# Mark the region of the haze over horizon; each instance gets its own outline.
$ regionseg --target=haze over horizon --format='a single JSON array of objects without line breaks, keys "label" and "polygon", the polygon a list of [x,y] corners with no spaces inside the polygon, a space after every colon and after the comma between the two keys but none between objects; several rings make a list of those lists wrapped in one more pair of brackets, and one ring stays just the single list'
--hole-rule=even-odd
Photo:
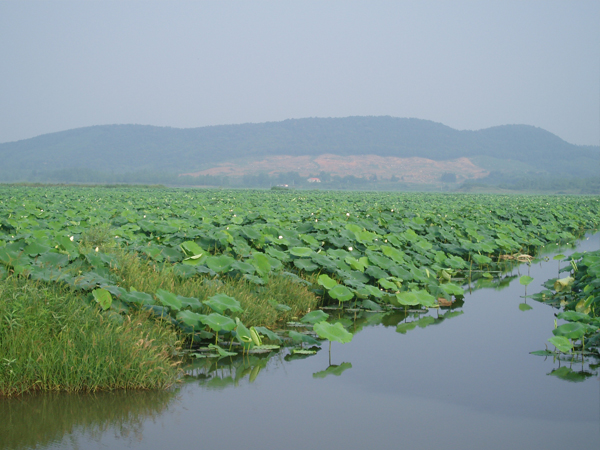
[{"label": "haze over horizon", "polygon": [[600,145],[600,2],[510,1],[499,3],[460,1],[389,2],[385,1],[279,2],[117,2],[29,1],[0,3],[0,78],[0,144],[68,129],[107,124],[137,124],[191,128],[214,125],[269,122],[308,117],[381,116],[410,117],[434,121],[459,130],[474,130],[509,124],[524,124],[542,128],[573,144]]}]

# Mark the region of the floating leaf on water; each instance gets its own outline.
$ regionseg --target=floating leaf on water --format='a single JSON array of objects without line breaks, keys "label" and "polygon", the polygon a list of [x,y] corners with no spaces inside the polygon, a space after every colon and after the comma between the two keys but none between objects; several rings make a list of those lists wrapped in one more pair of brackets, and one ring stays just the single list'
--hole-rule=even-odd
[{"label": "floating leaf on water", "polygon": [[522,311],[527,311],[533,309],[531,306],[525,303],[521,303],[520,305],[519,303],[519,309]]},{"label": "floating leaf on water", "polygon": [[216,350],[219,355],[220,359],[221,358],[229,356],[234,356],[238,354],[235,352],[230,352],[225,350],[219,346],[214,344],[210,344],[208,347],[211,349]]},{"label": "floating leaf on water", "polygon": [[548,350],[539,350],[541,351],[536,351],[530,352],[530,354],[538,356],[552,356],[556,355],[556,353],[552,351]]},{"label": "floating leaf on water", "polygon": [[313,350],[298,349],[294,349],[290,352],[293,354],[306,355],[312,355],[317,353],[317,351]]},{"label": "floating leaf on water", "polygon": [[276,345],[259,345],[261,346],[256,346],[252,348],[247,352],[251,354],[256,354],[267,353],[280,349],[280,346]]}]

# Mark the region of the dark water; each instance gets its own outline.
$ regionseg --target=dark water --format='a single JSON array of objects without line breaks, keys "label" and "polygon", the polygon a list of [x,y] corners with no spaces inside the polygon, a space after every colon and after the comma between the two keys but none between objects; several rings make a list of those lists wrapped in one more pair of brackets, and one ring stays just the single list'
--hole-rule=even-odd
[{"label": "dark water", "polygon": [[[215,373],[200,366],[193,372],[196,377],[172,392],[118,393],[89,396],[55,395],[34,396],[0,401],[0,449],[43,448],[117,449],[126,448],[164,449],[176,446],[183,448],[222,448],[301,449],[312,448],[380,449],[394,448],[425,449],[540,449],[597,448],[600,444],[600,381],[596,375],[576,384],[547,374],[559,367],[559,362],[528,354],[544,348],[553,328],[555,309],[528,299],[533,310],[520,311],[524,289],[517,277],[504,289],[480,289],[466,296],[461,315],[424,328],[418,327],[403,334],[395,332],[399,315],[384,318],[385,325],[365,326],[349,344],[332,343],[331,362],[346,368],[340,376],[313,377],[330,366],[326,343],[318,354],[303,360],[286,361],[281,353],[265,360],[255,359],[234,371],[223,359]],[[542,282],[557,275],[557,261],[551,261],[515,267],[513,275],[529,274],[535,280],[527,287],[529,294],[539,291]],[[579,251],[600,249],[599,233],[578,245]],[[580,362],[571,369],[582,371]],[[561,249],[565,255],[574,250]]]}]

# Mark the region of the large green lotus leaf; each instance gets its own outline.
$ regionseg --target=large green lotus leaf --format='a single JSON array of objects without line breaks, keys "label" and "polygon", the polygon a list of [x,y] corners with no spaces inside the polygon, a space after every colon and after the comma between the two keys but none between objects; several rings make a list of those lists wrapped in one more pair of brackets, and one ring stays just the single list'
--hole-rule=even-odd
[{"label": "large green lotus leaf", "polygon": [[68,255],[62,254],[53,250],[43,254],[37,258],[38,263],[45,265],[49,265],[55,267],[65,267],[69,264],[69,259]]},{"label": "large green lotus leaf", "polygon": [[192,277],[197,274],[197,272],[195,268],[190,265],[184,264],[178,264],[174,266],[173,267],[173,273],[178,276],[184,279],[187,279]]},{"label": "large green lotus leaf", "polygon": [[419,304],[420,304],[419,299],[416,294],[417,293],[413,292],[406,291],[404,292],[400,292],[396,293],[396,298],[398,302],[402,305],[407,306],[415,306]]},{"label": "large green lotus leaf", "polygon": [[593,319],[589,315],[581,312],[571,311],[565,311],[567,312],[562,312],[557,315],[557,318],[572,322],[577,322],[588,323]]},{"label": "large green lotus leaf", "polygon": [[133,291],[135,292],[127,292],[121,295],[121,299],[126,302],[141,305],[151,305],[155,303],[151,295],[143,292]]},{"label": "large green lotus leaf", "polygon": [[209,268],[215,272],[219,273],[223,273],[229,271],[233,262],[236,260],[228,255],[221,255],[219,256],[211,256],[206,259],[205,263]]},{"label": "large green lotus leaf", "polygon": [[162,254],[167,261],[176,262],[176,261],[180,261],[184,255],[182,253],[179,249],[171,247],[163,247],[162,250]]},{"label": "large green lotus leaf", "polygon": [[269,260],[269,257],[261,253],[254,253],[250,263],[255,267],[258,274],[264,277],[268,275],[271,270],[271,264]]},{"label": "large green lotus leaf", "polygon": [[366,254],[371,264],[379,268],[386,270],[391,266],[395,265],[394,261],[383,255],[377,252],[369,250],[366,253]]},{"label": "large green lotus leaf", "polygon": [[464,296],[464,292],[463,288],[453,283],[447,283],[440,285],[440,288],[449,295],[462,296],[460,297]]},{"label": "large green lotus leaf", "polygon": [[339,376],[346,370],[352,368],[352,364],[346,362],[339,365],[331,365],[325,370],[313,373],[313,378],[324,378],[329,375]]},{"label": "large green lotus leaf", "polygon": [[324,287],[329,290],[333,288],[338,285],[338,283],[327,275],[325,274],[321,274],[318,278],[318,284]]},{"label": "large green lotus leaf", "polygon": [[[362,308],[372,311],[381,311],[382,309],[378,304],[370,300],[364,300],[361,305]],[[372,313],[371,316],[373,315]]]},{"label": "large green lotus leaf", "polygon": [[37,241],[35,241],[25,247],[23,251],[26,254],[30,256],[35,256],[44,254],[51,250],[51,247],[48,246],[41,243]]},{"label": "large green lotus leaf", "polygon": [[176,297],[178,296],[174,294],[162,289],[158,289],[155,295],[163,306],[166,306],[178,312],[182,307],[182,302]]},{"label": "large green lotus leaf", "polygon": [[414,277],[412,273],[400,266],[393,266],[388,269],[389,273],[398,278],[404,281],[408,281],[413,280]]},{"label": "large green lotus leaf", "polygon": [[344,329],[341,323],[337,322],[334,325],[324,321],[314,324],[313,331],[321,338],[342,343],[346,343],[352,341],[353,334]]},{"label": "large green lotus leaf", "polygon": [[519,304],[519,310],[523,311],[527,311],[533,309],[531,306],[526,303],[523,303]]},{"label": "large green lotus leaf", "polygon": [[380,298],[383,296],[383,292],[381,290],[374,286],[370,285],[364,285],[358,289],[358,293],[367,297],[370,296],[378,298]]},{"label": "large green lotus leaf", "polygon": [[255,240],[259,240],[263,237],[261,233],[249,226],[246,226],[242,228],[242,232],[248,239]]},{"label": "large green lotus leaf", "polygon": [[319,269],[319,266],[315,264],[310,260],[306,259],[296,259],[298,260],[294,260],[294,265],[298,268],[305,271],[310,272],[311,272],[315,271]]},{"label": "large green lotus leaf", "polygon": [[398,333],[405,334],[409,331],[413,329],[417,326],[416,322],[406,322],[398,325],[397,324],[396,330]]},{"label": "large green lotus leaf", "polygon": [[265,283],[265,279],[262,278],[255,275],[245,274],[244,273],[243,278],[254,284],[259,285],[264,285]]},{"label": "large green lotus leaf", "polygon": [[563,336],[556,336],[552,337],[547,340],[554,345],[559,351],[564,352],[569,352],[572,350],[573,346],[570,340],[567,338]]},{"label": "large green lotus leaf", "polygon": [[338,268],[335,262],[330,258],[321,253],[314,253],[311,258],[313,262],[314,262],[320,266],[330,271],[334,271]]},{"label": "large green lotus leaf", "polygon": [[302,257],[307,257],[311,256],[314,252],[313,250],[307,247],[294,247],[289,250],[289,253],[295,256]]},{"label": "large green lotus leaf", "polygon": [[382,278],[378,280],[378,282],[382,288],[389,290],[394,290],[392,291],[398,290],[398,286],[393,282],[387,279],[386,280],[387,276],[386,278]]},{"label": "large green lotus leaf", "polygon": [[365,269],[368,265],[368,258],[364,257],[357,259],[352,256],[348,256],[343,260],[348,264],[352,267],[352,268],[361,272],[364,272]]},{"label": "large green lotus leaf", "polygon": [[202,304],[199,300],[198,298],[192,297],[186,297],[178,295],[177,294],[177,298],[181,303],[181,308],[189,308],[192,310],[197,310],[201,309],[203,305]]},{"label": "large green lotus leaf", "polygon": [[578,339],[585,335],[589,328],[586,325],[579,322],[571,322],[559,326],[552,331],[555,336],[563,336],[570,339]]},{"label": "large green lotus leaf", "polygon": [[256,271],[255,267],[251,264],[246,262],[238,261],[237,260],[232,263],[231,268],[238,271],[242,273],[251,274],[252,274]]},{"label": "large green lotus leaf", "polygon": [[382,278],[386,278],[390,275],[387,272],[376,266],[369,266],[365,271],[365,273],[377,280]]},{"label": "large green lotus leaf", "polygon": [[353,291],[342,285],[338,285],[328,291],[328,293],[331,297],[340,301],[341,302],[348,301],[354,297]]},{"label": "large green lotus leaf", "polygon": [[524,275],[520,277],[519,282],[522,285],[526,286],[530,284],[534,279],[531,277],[527,275]]},{"label": "large green lotus leaf", "polygon": [[94,298],[102,308],[104,311],[110,308],[112,302],[112,298],[111,294],[108,290],[104,289],[96,289],[91,292]]},{"label": "large green lotus leaf", "polygon": [[234,321],[230,318],[217,313],[212,313],[202,318],[202,323],[208,326],[217,333],[222,330],[227,331],[232,331],[236,325]]},{"label": "large green lotus leaf", "polygon": [[313,337],[293,330],[289,330],[291,331],[288,331],[288,336],[292,339],[295,344],[302,343],[306,343],[310,345],[320,345],[321,343]]},{"label": "large green lotus leaf", "polygon": [[327,254],[336,259],[343,259],[350,254],[346,250],[340,249],[329,249],[328,251],[327,249]]},{"label": "large green lotus leaf", "polygon": [[475,263],[479,265],[484,265],[492,263],[492,259],[487,256],[473,253],[475,254],[471,254],[471,258],[475,261]]},{"label": "large green lotus leaf", "polygon": [[243,312],[243,308],[242,308],[240,303],[234,298],[221,293],[219,293],[202,302],[218,313],[223,314],[226,310],[230,310],[232,312]]},{"label": "large green lotus leaf", "polygon": [[286,253],[282,251],[278,250],[273,247],[269,247],[265,249],[265,253],[266,253],[280,261],[287,262],[290,258],[289,254]]},{"label": "large green lotus leaf", "polygon": [[183,311],[179,311],[176,316],[177,320],[194,329],[202,328],[204,321],[207,316],[190,311],[186,310]]},{"label": "large green lotus leaf", "polygon": [[431,243],[422,239],[418,239],[414,244],[417,249],[422,252],[426,252],[430,251],[432,247]]},{"label": "large green lotus leaf", "polygon": [[384,255],[394,260],[396,263],[401,264],[405,264],[404,255],[405,257],[404,253],[397,249],[393,247],[387,245],[383,245],[382,247],[381,245],[381,250],[383,251]]},{"label": "large green lotus leaf", "polygon": [[314,310],[316,311],[312,311],[304,316],[301,320],[302,323],[307,323],[312,324],[323,321],[327,320],[328,316],[330,315],[326,313],[321,310]]}]

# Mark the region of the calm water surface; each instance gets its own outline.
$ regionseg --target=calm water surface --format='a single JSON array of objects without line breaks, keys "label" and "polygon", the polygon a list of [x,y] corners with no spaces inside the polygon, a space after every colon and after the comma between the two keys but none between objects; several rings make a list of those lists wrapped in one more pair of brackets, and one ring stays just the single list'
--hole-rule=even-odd
[{"label": "calm water surface", "polygon": [[[529,300],[532,310],[520,311],[524,287],[518,283],[518,275],[528,274],[536,280],[527,287],[529,295],[542,289],[541,282],[556,276],[558,262],[552,260],[513,269],[514,280],[504,289],[481,289],[465,296],[462,315],[402,334],[395,332],[400,315],[388,315],[380,325],[365,326],[349,344],[332,343],[331,362],[346,368],[341,375],[313,376],[329,367],[327,343],[318,354],[302,360],[284,360],[282,353],[264,361],[259,373],[255,359],[245,371],[241,367],[236,373],[222,360],[216,372],[198,367],[189,381],[172,392],[138,392],[79,396],[71,395],[40,395],[0,401],[0,449],[88,449],[227,448],[296,449],[317,448],[372,449],[400,447],[410,449],[539,449],[596,448],[600,445],[600,381],[596,375],[576,384],[548,375],[560,363],[528,354],[544,348],[554,326],[554,308]],[[579,251],[600,249],[600,233],[578,244]],[[582,370],[580,362],[572,370]]]}]

